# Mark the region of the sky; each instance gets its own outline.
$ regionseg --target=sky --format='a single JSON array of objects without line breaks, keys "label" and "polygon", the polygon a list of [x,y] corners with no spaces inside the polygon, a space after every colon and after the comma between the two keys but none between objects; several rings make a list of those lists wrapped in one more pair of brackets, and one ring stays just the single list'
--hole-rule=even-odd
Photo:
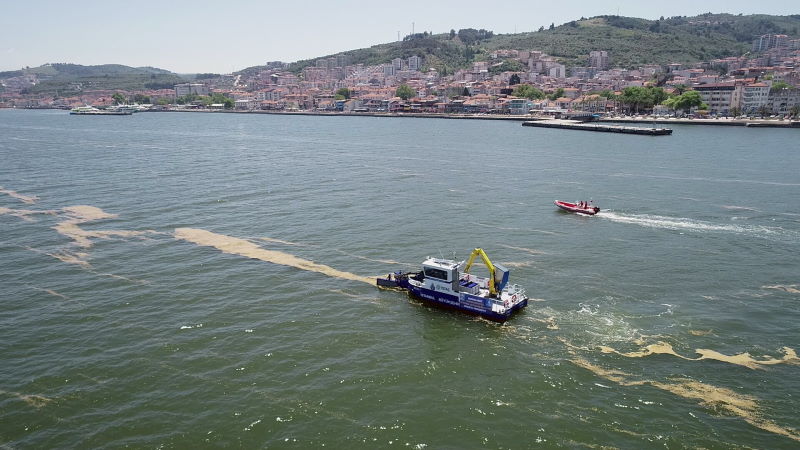
[{"label": "sky", "polygon": [[70,63],[86,65],[121,64],[135,67],[152,66],[180,73],[228,73],[272,61],[293,62],[394,41],[413,32],[443,33],[464,28],[488,29],[497,34],[532,31],[540,27],[598,15],[619,15],[652,19],[662,16],[689,16],[710,12],[787,15],[800,13],[800,2],[783,0],[760,2],[736,0],[673,0],[668,2],[599,0],[573,0],[566,2],[522,0],[481,1],[421,0],[389,1],[334,0],[324,1],[285,0],[281,1],[231,0],[210,2],[202,0],[3,0],[0,4],[0,71],[39,66],[46,63]]}]

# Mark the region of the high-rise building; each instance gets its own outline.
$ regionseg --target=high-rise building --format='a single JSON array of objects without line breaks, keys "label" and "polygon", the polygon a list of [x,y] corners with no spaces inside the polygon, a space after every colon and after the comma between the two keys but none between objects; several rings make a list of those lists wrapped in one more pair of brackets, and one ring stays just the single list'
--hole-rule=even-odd
[{"label": "high-rise building", "polygon": [[752,50],[758,52],[774,48],[783,48],[788,46],[788,36],[781,34],[766,34],[754,38]]},{"label": "high-rise building", "polygon": [[421,57],[415,55],[408,58],[408,69],[414,71],[418,71],[420,68],[422,64],[422,58],[419,58]]},{"label": "high-rise building", "polygon": [[607,51],[591,51],[589,55],[589,67],[599,70],[604,70],[608,69],[609,65],[609,55]]}]

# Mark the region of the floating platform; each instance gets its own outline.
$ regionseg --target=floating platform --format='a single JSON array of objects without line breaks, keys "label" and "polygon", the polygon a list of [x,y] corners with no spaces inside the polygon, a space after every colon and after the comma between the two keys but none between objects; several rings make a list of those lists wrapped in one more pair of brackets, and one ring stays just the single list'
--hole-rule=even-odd
[{"label": "floating platform", "polygon": [[526,121],[521,124],[524,126],[577,130],[616,133],[654,136],[667,135],[671,135],[673,130],[666,128],[654,128],[636,127],[613,125],[580,122],[568,120],[564,120],[552,119],[553,120],[530,121]]}]

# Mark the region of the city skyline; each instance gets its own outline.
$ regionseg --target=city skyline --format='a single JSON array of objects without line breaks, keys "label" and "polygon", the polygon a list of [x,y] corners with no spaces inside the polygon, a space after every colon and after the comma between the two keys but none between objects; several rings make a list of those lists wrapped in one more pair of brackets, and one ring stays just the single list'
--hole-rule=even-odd
[{"label": "city skyline", "polygon": [[376,12],[374,4],[361,1],[345,1],[333,3],[301,2],[273,5],[241,0],[228,1],[223,7],[202,5],[182,0],[168,3],[145,0],[134,3],[118,3],[89,0],[74,4],[52,1],[35,0],[4,6],[0,26],[0,70],[13,70],[49,63],[70,63],[86,65],[119,64],[136,67],[152,66],[180,73],[212,72],[228,73],[275,60],[290,62],[318,57],[395,41],[413,32],[445,33],[451,29],[482,28],[501,34],[530,31],[584,17],[612,14],[650,19],[680,15],[697,15],[705,12],[785,15],[797,13],[791,9],[795,2],[778,1],[762,5],[741,1],[712,1],[700,3],[679,0],[656,9],[646,4],[621,2],[600,4],[596,2],[578,1],[568,9],[549,4],[511,0],[497,6],[474,2],[457,2],[447,1],[430,4],[415,0],[405,2],[394,11]]}]

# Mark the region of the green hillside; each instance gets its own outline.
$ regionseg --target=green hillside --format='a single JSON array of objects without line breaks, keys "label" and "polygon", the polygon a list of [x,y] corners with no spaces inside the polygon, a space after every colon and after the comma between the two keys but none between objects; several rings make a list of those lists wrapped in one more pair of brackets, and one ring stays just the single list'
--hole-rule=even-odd
[{"label": "green hillside", "polygon": [[506,48],[530,49],[541,50],[558,58],[568,66],[586,65],[588,53],[593,50],[608,50],[614,66],[630,68],[643,64],[689,63],[742,55],[750,50],[754,36],[769,33],[787,34],[797,37],[800,30],[800,16],[770,16],[762,15],[738,16],[727,14],[707,14],[695,17],[678,17],[655,21],[615,16],[603,16],[570,22],[550,30],[531,33],[498,36],[487,42],[485,48],[491,50]]},{"label": "green hillside", "polygon": [[166,70],[150,67],[133,68],[128,66],[111,64],[107,65],[87,66],[72,64],[47,64],[39,67],[12,72],[13,73],[36,73],[42,81],[30,89],[30,93],[37,93],[58,94],[62,96],[73,95],[85,90],[137,90],[171,88],[177,83],[186,82],[184,78]]},{"label": "green hillside", "polygon": [[[469,67],[474,61],[486,61],[492,51],[500,49],[539,50],[556,57],[569,67],[586,65],[589,52],[593,50],[606,50],[610,52],[613,66],[631,68],[644,64],[690,63],[745,54],[750,50],[753,38],[758,35],[769,33],[787,34],[796,39],[800,36],[800,15],[785,16],[714,14],[708,13],[694,17],[675,17],[652,20],[615,16],[601,16],[573,21],[553,28],[523,33],[499,35],[470,29],[441,34],[419,33],[399,41],[341,53],[349,56],[351,64],[375,65],[389,62],[393,59],[418,55],[424,58],[425,68],[433,67],[442,73],[449,74],[458,69]],[[316,62],[317,58],[293,63],[289,69],[296,73]],[[258,66],[241,71],[245,73],[262,68]]]}]

